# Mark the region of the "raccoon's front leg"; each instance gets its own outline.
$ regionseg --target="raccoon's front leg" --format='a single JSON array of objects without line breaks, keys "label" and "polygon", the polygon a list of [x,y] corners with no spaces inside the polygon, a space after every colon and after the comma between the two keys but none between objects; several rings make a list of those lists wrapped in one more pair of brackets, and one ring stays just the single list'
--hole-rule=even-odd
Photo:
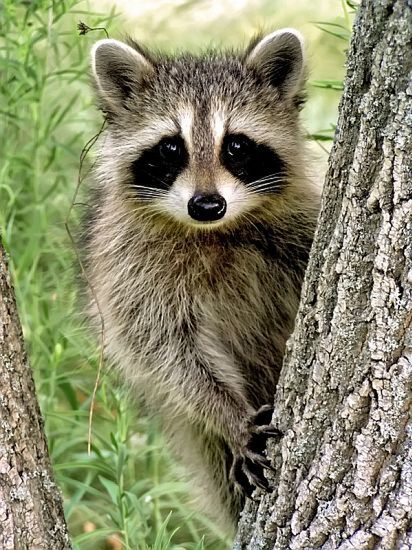
[{"label": "raccoon's front leg", "polygon": [[268,437],[278,437],[281,433],[270,425],[271,413],[271,408],[266,406],[257,411],[249,404],[240,384],[229,380],[225,380],[213,364],[209,364],[197,358],[179,366],[174,366],[174,375],[175,381],[173,394],[175,403],[189,418],[192,423],[202,425],[206,431],[217,434],[223,437],[230,449],[233,456],[233,462],[230,473],[230,478],[236,486],[250,496],[256,486],[268,491],[268,483],[263,473],[263,469],[273,469],[269,461],[264,456],[265,442]]}]

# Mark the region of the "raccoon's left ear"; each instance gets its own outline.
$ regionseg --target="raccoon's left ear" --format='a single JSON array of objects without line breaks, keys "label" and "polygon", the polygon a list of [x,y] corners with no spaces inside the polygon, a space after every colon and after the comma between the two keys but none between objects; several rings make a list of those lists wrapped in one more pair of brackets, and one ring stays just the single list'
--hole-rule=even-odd
[{"label": "raccoon's left ear", "polygon": [[273,86],[277,88],[284,97],[293,98],[301,93],[305,78],[305,73],[303,43],[304,43],[302,35],[294,29],[286,28],[274,32],[259,40],[253,40],[249,46],[245,58],[245,64],[259,73]]}]

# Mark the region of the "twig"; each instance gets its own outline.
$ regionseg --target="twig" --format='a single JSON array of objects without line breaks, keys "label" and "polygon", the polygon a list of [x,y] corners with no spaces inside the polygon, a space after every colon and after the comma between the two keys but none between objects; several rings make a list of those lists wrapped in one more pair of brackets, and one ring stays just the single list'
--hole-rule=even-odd
[{"label": "twig", "polygon": [[88,25],[81,21],[79,21],[77,27],[80,36],[86,35],[88,32],[93,31],[103,31],[106,35],[107,39],[109,36],[108,32],[105,27],[89,27]]},{"label": "twig", "polygon": [[105,128],[106,122],[106,117],[101,127],[97,133],[86,143],[81,152],[79,162],[79,167],[77,183],[75,191],[64,223],[66,230],[72,244],[76,257],[81,269],[82,274],[90,290],[97,308],[100,318],[101,327],[100,336],[100,348],[98,369],[93,390],[89,412],[88,429],[88,453],[90,456],[91,450],[91,436],[93,412],[96,395],[99,384],[103,364],[105,331],[104,320],[100,306],[97,297],[96,293],[86,273],[84,266],[77,249],[76,244],[70,229],[69,222],[71,214],[76,203],[76,199],[83,181],[93,166],[89,169],[85,175],[82,175],[82,169],[86,156],[97,141]]}]

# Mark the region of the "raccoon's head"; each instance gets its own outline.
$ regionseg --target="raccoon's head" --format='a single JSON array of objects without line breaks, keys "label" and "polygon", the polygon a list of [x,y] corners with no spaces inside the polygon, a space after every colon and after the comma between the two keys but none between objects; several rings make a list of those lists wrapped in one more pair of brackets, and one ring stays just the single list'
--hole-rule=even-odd
[{"label": "raccoon's head", "polygon": [[133,42],[127,44],[111,39],[99,41],[92,49],[92,64],[99,105],[108,118],[108,131],[100,154],[99,180],[108,193],[130,205],[133,211],[188,227],[207,229],[229,227],[243,219],[252,219],[258,212],[273,209],[299,174],[302,143],[298,121],[298,114],[305,74],[302,38],[294,29],[284,29],[253,40],[244,53],[221,53],[214,52],[199,56],[184,54],[171,57],[151,53]]}]

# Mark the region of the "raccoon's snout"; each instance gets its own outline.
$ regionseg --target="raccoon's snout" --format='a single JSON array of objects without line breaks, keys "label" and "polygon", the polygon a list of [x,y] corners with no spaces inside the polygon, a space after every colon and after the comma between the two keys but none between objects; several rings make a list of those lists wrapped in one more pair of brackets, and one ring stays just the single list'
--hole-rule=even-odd
[{"label": "raccoon's snout", "polygon": [[227,206],[226,201],[220,194],[196,194],[188,201],[188,213],[195,221],[216,221],[220,219],[225,215]]}]

